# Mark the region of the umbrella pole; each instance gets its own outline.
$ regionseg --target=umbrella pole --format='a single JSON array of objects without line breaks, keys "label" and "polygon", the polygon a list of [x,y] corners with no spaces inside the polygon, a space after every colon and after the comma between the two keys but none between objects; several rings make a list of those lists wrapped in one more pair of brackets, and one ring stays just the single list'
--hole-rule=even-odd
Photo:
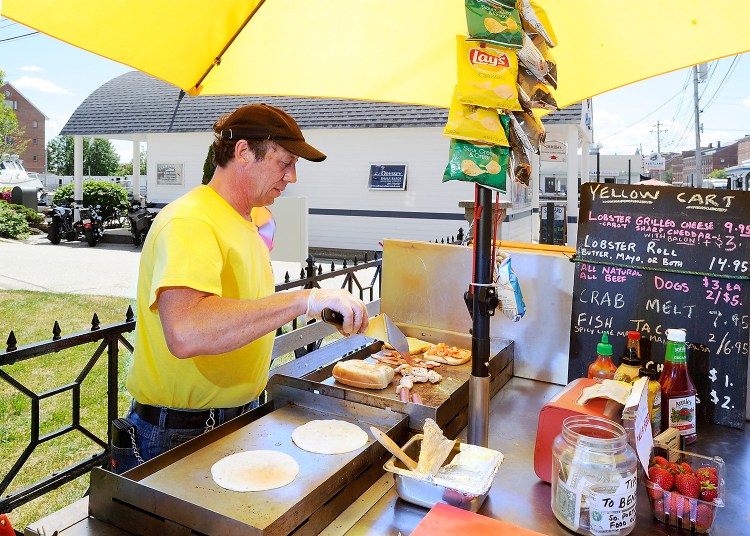
[{"label": "umbrella pole", "polygon": [[490,380],[489,373],[490,317],[498,303],[491,280],[491,262],[493,219],[492,194],[491,189],[475,185],[474,227],[475,231],[473,246],[474,265],[472,286],[470,290],[472,314],[472,370],[469,387],[469,398],[468,443],[485,447],[488,443],[488,435]]}]

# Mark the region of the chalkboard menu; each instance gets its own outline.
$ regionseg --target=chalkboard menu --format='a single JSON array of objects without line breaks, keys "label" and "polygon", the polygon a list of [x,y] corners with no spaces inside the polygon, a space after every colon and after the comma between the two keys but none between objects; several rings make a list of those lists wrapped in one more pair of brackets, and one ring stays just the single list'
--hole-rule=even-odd
[{"label": "chalkboard menu", "polygon": [[616,364],[624,349],[628,331],[640,331],[642,359],[661,368],[666,348],[666,328],[685,328],[687,333],[688,367],[698,391],[697,419],[739,428],[745,425],[747,367],[750,339],[750,193],[741,191],[651,186],[599,184],[587,183],[582,186],[581,193],[570,343],[569,380],[586,376],[588,364],[596,357],[596,346],[604,331],[608,331]]}]

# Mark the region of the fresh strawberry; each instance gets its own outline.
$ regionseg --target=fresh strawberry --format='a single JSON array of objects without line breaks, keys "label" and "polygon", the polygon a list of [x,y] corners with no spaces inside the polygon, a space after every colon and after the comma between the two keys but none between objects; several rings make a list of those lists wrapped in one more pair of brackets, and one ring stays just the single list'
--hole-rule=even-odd
[{"label": "fresh strawberry", "polygon": [[670,462],[665,458],[661,456],[655,456],[652,461],[651,464],[653,466],[660,466],[666,468],[667,468]]},{"label": "fresh strawberry", "polygon": [[700,482],[694,474],[682,473],[675,476],[675,489],[683,495],[692,498],[699,498],[701,487]]},{"label": "fresh strawberry", "polygon": [[718,489],[715,485],[708,483],[701,483],[700,499],[707,502],[711,502],[718,497]]},{"label": "fresh strawberry", "polygon": [[678,464],[673,462],[668,462],[667,468],[672,475],[675,476],[682,473],[683,471],[682,467]]},{"label": "fresh strawberry", "polygon": [[671,491],[674,485],[674,477],[669,471],[659,466],[652,466],[648,472],[648,477],[650,481],[660,486],[663,491]]},{"label": "fresh strawberry", "polygon": [[688,474],[693,474],[694,472],[691,466],[686,462],[683,462],[679,464],[681,468],[681,472]]},{"label": "fresh strawberry", "polygon": [[691,506],[688,498],[673,490],[666,499],[665,504],[665,513],[668,514],[668,517],[674,520],[681,518],[690,520],[690,510]]},{"label": "fresh strawberry", "polygon": [[714,514],[713,508],[711,506],[703,504],[698,504],[696,510],[695,530],[698,532],[704,533],[709,531],[713,522]]},{"label": "fresh strawberry", "polygon": [[[714,468],[704,467],[696,471],[696,475],[702,483],[706,482],[716,486],[718,485],[718,478],[716,472]],[[713,473],[710,469],[714,469]]]}]

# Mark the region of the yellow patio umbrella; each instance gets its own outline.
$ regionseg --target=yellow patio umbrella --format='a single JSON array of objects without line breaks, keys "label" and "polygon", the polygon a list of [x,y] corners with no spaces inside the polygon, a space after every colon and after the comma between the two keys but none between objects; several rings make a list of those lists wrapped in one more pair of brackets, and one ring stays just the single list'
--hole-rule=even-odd
[{"label": "yellow patio umbrella", "polygon": [[[214,2],[191,0],[115,0],[103,3],[99,0],[2,0],[2,15],[76,46],[130,66],[175,85],[194,95],[257,94],[332,97],[414,103],[448,107],[456,79],[455,35],[467,31],[462,0],[405,1],[401,0],[221,0]],[[559,68],[558,104],[564,106],[620,86],[683,67],[750,50],[750,36],[745,23],[746,0],[725,0],[710,5],[699,0],[541,0],[560,43],[552,51]]]},{"label": "yellow patio umbrella", "polygon": [[[215,1],[177,0],[2,0],[2,15],[76,46],[133,67],[179,87],[192,95],[253,94],[331,97],[449,106],[456,79],[455,35],[466,32],[463,0],[221,0]],[[745,21],[746,0],[724,0],[712,3],[695,0],[541,0],[560,44],[551,51],[558,64],[557,103],[563,107],[603,92],[672,70],[749,50],[750,40]],[[472,370],[469,399],[469,442],[487,445],[489,318],[477,297],[473,299]],[[490,284],[489,269],[491,195],[488,189],[477,187],[477,205],[481,213],[476,230],[474,284],[484,289]]]}]

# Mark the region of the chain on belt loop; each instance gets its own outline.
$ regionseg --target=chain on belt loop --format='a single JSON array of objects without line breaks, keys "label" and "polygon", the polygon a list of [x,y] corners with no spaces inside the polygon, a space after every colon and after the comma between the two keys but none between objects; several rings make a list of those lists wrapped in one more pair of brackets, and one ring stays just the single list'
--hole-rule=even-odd
[{"label": "chain on belt loop", "polygon": [[215,419],[214,410],[212,407],[209,411],[209,416],[206,421],[205,425],[205,429],[204,432],[212,431],[216,423]]}]

